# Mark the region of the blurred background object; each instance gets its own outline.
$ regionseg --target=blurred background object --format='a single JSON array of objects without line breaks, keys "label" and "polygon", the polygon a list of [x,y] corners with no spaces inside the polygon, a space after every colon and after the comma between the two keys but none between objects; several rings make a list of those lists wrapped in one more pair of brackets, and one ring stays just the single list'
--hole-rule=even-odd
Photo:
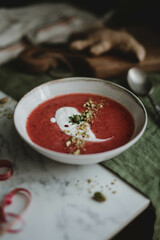
[{"label": "blurred background object", "polygon": [[[159,17],[158,10],[160,5],[159,1],[127,1],[123,0],[105,1],[92,1],[88,0],[84,2],[80,1],[57,1],[53,0],[48,2],[40,0],[28,1],[24,0],[12,1],[7,0],[5,3],[0,3],[0,64],[5,63],[14,58],[18,57],[20,53],[27,49],[33,48],[38,46],[45,47],[51,53],[55,52],[61,55],[69,65],[73,65],[74,73],[103,78],[118,76],[126,73],[130,67],[137,66],[142,68],[147,71],[160,70],[160,65],[159,26],[158,21]],[[89,52],[89,48],[81,49],[84,51],[77,51],[78,48],[70,49],[71,37],[79,32],[79,39],[85,39],[81,33],[90,29],[104,29],[107,27],[124,35],[124,32],[129,33],[137,44],[143,47],[144,51],[139,59],[141,62],[137,61],[136,54],[131,54],[132,51],[128,50],[129,54],[126,53],[131,44],[126,44],[127,40],[119,42],[118,47],[108,46],[106,41],[100,42],[96,49],[100,49],[97,55],[95,51]],[[25,61],[23,53],[23,59],[20,54],[19,58],[24,68],[29,69],[27,64],[32,65],[27,60]],[[44,58],[44,56],[38,54],[33,58]],[[79,62],[85,67],[83,73],[83,68],[79,69]],[[43,72],[49,71],[54,69],[47,69]],[[107,51],[101,51],[101,47]],[[30,73],[34,69],[31,66]],[[59,60],[58,65],[62,66]]]}]

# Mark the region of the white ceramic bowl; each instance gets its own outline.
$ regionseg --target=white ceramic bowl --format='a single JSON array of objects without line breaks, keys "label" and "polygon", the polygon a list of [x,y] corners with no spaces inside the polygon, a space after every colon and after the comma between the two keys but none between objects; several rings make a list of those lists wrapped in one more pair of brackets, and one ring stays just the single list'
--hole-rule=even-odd
[{"label": "white ceramic bowl", "polygon": [[[54,80],[47,83],[41,85],[35,88],[25,95],[19,102],[16,107],[14,114],[14,123],[17,130],[21,137],[33,148],[50,159],[69,164],[76,164],[80,165],[97,163],[106,160],[110,159],[116,156],[124,151],[137,142],[144,132],[147,124],[147,114],[145,109],[142,103],[136,96],[126,89],[116,84],[103,80],[92,78],[76,77],[71,78],[67,78],[58,80]],[[68,94],[71,93],[90,93],[102,95],[111,98],[126,107],[131,113],[134,119],[135,123],[135,130],[132,139],[126,144],[113,150],[95,154],[76,155],[70,154],[59,153],[51,150],[46,149],[32,142],[27,133],[26,128],[26,121],[28,116],[38,105],[47,100],[60,95]]]}]

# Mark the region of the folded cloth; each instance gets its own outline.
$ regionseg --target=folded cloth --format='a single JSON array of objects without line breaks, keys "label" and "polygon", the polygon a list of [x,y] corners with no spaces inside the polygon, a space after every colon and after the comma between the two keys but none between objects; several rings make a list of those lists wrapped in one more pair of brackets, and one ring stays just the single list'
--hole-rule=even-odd
[{"label": "folded cloth", "polygon": [[10,60],[11,59],[15,58],[24,50],[26,46],[23,42],[18,42],[20,43],[17,43],[11,46],[4,48],[5,49],[0,49],[0,64],[4,63]]},{"label": "folded cloth", "polygon": [[36,44],[44,42],[55,43],[66,43],[71,34],[76,32],[83,31],[90,27],[103,25],[103,24],[92,14],[76,8],[67,4],[51,3],[43,4],[33,5],[25,7],[8,9],[1,9],[0,12],[0,64],[5,62],[12,58],[17,56],[25,47],[25,43],[22,42],[22,38],[25,37],[32,43]]}]

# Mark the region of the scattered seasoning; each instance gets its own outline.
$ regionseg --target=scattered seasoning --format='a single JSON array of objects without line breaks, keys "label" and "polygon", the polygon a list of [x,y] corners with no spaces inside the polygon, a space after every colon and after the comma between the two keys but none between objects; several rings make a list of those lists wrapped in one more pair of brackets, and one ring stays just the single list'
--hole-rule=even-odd
[{"label": "scattered seasoning", "polygon": [[94,200],[99,202],[103,202],[106,201],[106,198],[104,194],[100,192],[95,192],[92,198]]},{"label": "scattered seasoning", "polygon": [[112,191],[113,194],[116,194],[116,191]]},{"label": "scattered seasoning", "polygon": [[[112,194],[116,194],[118,192],[114,190],[111,188],[111,185],[116,185],[116,183],[117,179],[115,178],[116,179],[112,179],[114,180],[109,183],[111,184],[106,184],[105,187],[109,189],[108,190],[112,192]],[[102,189],[102,186],[101,187]]]},{"label": "scattered seasoning", "polygon": [[[92,194],[92,192],[95,188],[95,187],[101,183],[97,182],[97,180],[94,180],[90,178],[85,181],[87,181],[89,185],[88,189],[87,189],[89,194]],[[102,202],[108,199],[106,197],[102,192],[97,191],[97,193],[96,191],[92,197],[93,200],[97,201]],[[104,187],[107,187],[108,189],[109,190],[110,190],[112,194],[116,194],[118,192],[114,190],[110,187],[109,187],[110,185],[111,184],[112,184],[114,180],[111,182],[109,182],[111,183],[104,186],[103,185],[99,186],[101,189],[100,191],[103,191]],[[78,179],[76,184],[75,182],[75,186],[79,186],[79,181]],[[95,182],[95,186],[94,184],[89,184],[92,183]],[[97,176],[94,177],[97,178]]]},{"label": "scattered seasoning", "polygon": [[5,97],[1,99],[0,100],[0,104],[3,104],[7,102],[9,100],[7,99],[9,98]]},{"label": "scattered seasoning", "polygon": [[69,125],[64,125],[64,127],[69,127]]},{"label": "scattered seasoning", "polygon": [[85,140],[83,139],[77,138],[73,136],[72,137],[71,136],[67,142],[66,141],[66,146],[71,148],[69,150],[69,151],[74,154],[76,155],[80,154],[82,148],[84,152],[85,149],[83,149],[84,143],[85,145]]},{"label": "scattered seasoning", "polygon": [[90,183],[92,182],[92,179],[88,179],[87,182]]},{"label": "scattered seasoning", "polygon": [[75,186],[79,186],[80,182],[78,179],[77,182],[76,181]]},{"label": "scattered seasoning", "polygon": [[88,193],[92,193],[91,189],[88,189]]}]

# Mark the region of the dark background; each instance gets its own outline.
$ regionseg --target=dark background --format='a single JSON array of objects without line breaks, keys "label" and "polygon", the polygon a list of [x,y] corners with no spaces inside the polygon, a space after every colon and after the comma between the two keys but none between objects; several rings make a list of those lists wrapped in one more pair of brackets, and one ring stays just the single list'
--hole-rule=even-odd
[{"label": "dark background", "polygon": [[160,31],[160,25],[159,27],[160,19],[160,1],[158,0],[145,0],[147,1],[141,0],[84,0],[86,1],[80,0],[52,0],[48,1],[42,0],[8,0],[4,1],[0,1],[0,8],[5,7],[9,8],[13,7],[17,7],[34,4],[40,3],[54,2],[61,3],[66,2],[71,4],[77,7],[84,9],[93,13],[101,17],[109,11],[109,10],[114,9],[116,10],[116,13],[111,22],[110,25],[114,27],[125,25],[144,23],[150,25],[156,29]]}]

